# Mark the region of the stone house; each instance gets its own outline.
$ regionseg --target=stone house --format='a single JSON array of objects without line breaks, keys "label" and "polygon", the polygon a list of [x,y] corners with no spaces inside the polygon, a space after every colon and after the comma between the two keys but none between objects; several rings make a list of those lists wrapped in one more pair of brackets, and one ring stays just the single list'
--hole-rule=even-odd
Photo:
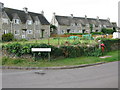
[{"label": "stone house", "polygon": [[114,23],[114,25],[111,23],[109,18],[107,19],[99,19],[99,17],[95,18],[87,18],[86,14],[85,17],[74,17],[72,13],[71,16],[63,16],[57,15],[54,13],[53,12],[53,17],[51,21],[51,24],[56,26],[56,29],[52,31],[54,35],[55,34],[59,34],[70,33],[90,33],[91,31],[90,27],[91,28],[92,26],[92,32],[101,32],[101,29],[104,28],[109,28],[114,29],[112,28],[116,25]]},{"label": "stone house", "polygon": [[50,24],[47,20],[44,15],[44,14],[43,10],[41,14],[32,12],[29,12],[27,8],[22,9],[24,10],[20,10],[4,7],[4,4],[2,3],[0,3],[0,37],[3,35],[1,34],[12,33],[16,39],[21,39],[25,38],[26,39],[35,39],[46,38],[50,36]]}]

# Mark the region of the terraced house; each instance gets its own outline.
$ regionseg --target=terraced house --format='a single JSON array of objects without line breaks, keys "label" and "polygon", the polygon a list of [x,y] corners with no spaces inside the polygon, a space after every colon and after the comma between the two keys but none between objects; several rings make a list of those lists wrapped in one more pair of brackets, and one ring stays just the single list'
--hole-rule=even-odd
[{"label": "terraced house", "polygon": [[42,10],[41,14],[32,12],[29,12],[27,8],[22,9],[24,10],[20,10],[4,7],[4,4],[2,3],[0,3],[0,37],[3,35],[1,34],[12,33],[16,39],[23,39],[21,38],[29,39],[33,39],[46,38],[50,36],[50,24],[44,16],[44,12]]},{"label": "terraced house", "polygon": [[108,19],[99,19],[99,17],[95,18],[87,18],[86,14],[85,17],[74,17],[72,13],[71,16],[63,16],[57,15],[54,13],[53,12],[53,17],[51,21],[51,24],[56,26],[56,29],[53,30],[53,34],[57,34],[72,33],[90,33],[92,29],[92,32],[101,32],[101,29],[104,28],[108,28],[113,29],[117,28],[117,24],[114,22],[115,23],[110,22],[110,21],[109,17]]}]

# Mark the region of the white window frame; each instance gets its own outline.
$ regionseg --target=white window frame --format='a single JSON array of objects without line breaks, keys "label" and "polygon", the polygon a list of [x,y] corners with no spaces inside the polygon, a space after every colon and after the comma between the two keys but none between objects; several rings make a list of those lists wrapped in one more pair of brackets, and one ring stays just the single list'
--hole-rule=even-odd
[{"label": "white window frame", "polygon": [[104,28],[106,28],[106,25],[103,25]]},{"label": "white window frame", "polygon": [[[19,35],[20,34],[20,30],[15,30],[14,33],[15,35]],[[17,32],[17,33],[16,34],[16,32]]]},{"label": "white window frame", "polygon": [[27,30],[28,35],[29,34],[33,34],[33,30]]},{"label": "white window frame", "polygon": [[17,19],[14,19],[14,24],[19,24],[19,21],[21,20]]},{"label": "white window frame", "polygon": [[8,23],[8,19],[6,18],[2,18],[2,22],[5,23],[9,24]]},{"label": "white window frame", "polygon": [[89,24],[86,24],[86,27],[89,27]]},{"label": "white window frame", "polygon": [[27,24],[29,25],[32,25],[32,20],[27,20]]}]

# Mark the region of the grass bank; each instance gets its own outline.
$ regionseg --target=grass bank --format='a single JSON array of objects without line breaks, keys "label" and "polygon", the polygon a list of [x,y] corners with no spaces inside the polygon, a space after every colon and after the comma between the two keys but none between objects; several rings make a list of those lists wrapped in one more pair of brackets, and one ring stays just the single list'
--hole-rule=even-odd
[{"label": "grass bank", "polygon": [[46,60],[40,60],[36,61],[24,59],[12,59],[7,57],[3,57],[2,60],[2,65],[5,66],[15,66],[30,67],[45,67],[60,66],[74,65],[89,64],[101,62],[107,62],[120,61],[120,59],[118,57],[118,52],[120,52],[120,51],[111,51],[113,52],[109,52],[104,56],[112,56],[110,57],[105,58],[93,57],[85,57],[71,58],[60,59],[48,61]]}]

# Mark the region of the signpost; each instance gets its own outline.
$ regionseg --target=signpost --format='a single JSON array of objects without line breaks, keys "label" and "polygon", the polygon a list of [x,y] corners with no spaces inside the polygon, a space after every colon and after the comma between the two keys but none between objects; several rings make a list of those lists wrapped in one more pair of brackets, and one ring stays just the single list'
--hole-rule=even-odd
[{"label": "signpost", "polygon": [[31,51],[34,52],[48,52],[48,60],[50,60],[50,56],[51,48],[32,48]]}]

